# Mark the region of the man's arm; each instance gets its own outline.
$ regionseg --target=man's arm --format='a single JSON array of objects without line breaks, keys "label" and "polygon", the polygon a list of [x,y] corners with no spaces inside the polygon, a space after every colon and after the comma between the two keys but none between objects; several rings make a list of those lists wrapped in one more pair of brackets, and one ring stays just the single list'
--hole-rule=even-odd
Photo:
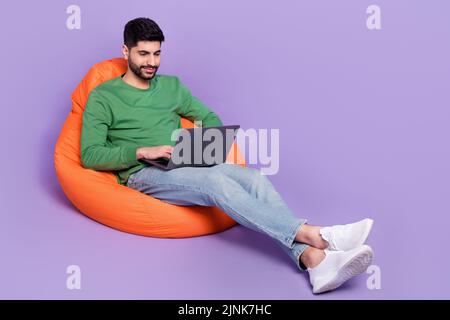
[{"label": "man's arm", "polygon": [[112,118],[109,110],[105,104],[105,102],[94,89],[89,96],[83,116],[80,146],[81,160],[83,167],[96,170],[105,170],[105,171],[125,169],[140,163],[137,160],[137,147],[132,146],[128,147],[107,147],[106,142],[108,129],[112,122]]},{"label": "man's arm", "polygon": [[202,126],[204,127],[219,126],[223,125],[219,117],[197,98],[191,94],[190,90],[184,85],[180,81],[181,95],[181,103],[177,110],[179,115],[192,121],[202,121]]}]

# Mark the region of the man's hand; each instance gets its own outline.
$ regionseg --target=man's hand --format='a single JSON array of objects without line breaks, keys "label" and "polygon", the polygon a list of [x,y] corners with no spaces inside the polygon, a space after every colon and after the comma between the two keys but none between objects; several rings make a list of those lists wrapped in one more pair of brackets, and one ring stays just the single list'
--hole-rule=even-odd
[{"label": "man's hand", "polygon": [[136,150],[136,159],[138,160],[142,158],[153,160],[161,157],[170,158],[171,154],[173,151],[173,146],[167,145],[160,145],[162,146],[146,147],[141,147]]}]

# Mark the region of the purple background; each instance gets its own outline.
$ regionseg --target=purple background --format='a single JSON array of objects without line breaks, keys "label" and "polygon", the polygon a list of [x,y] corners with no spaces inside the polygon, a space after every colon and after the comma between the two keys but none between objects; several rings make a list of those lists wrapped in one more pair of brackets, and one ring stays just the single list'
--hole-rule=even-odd
[{"label": "purple background", "polygon": [[[124,5],[114,1],[18,1],[2,3],[1,29],[3,72],[1,79],[2,112],[1,139],[2,165],[0,243],[0,298],[76,299],[80,298],[209,299],[340,299],[450,298],[448,244],[450,164],[449,137],[450,26],[448,1],[381,1],[242,1],[234,0],[126,1]],[[225,123],[240,123],[243,128],[280,128],[280,172],[270,178],[297,216],[308,218],[311,224],[327,225],[351,222],[368,216],[376,220],[369,242],[375,253],[374,263],[381,268],[381,290],[368,290],[366,285],[367,274],[361,275],[334,292],[319,296],[312,295],[306,274],[298,273],[290,259],[270,238],[240,226],[215,235],[177,240],[140,237],[116,231],[92,221],[78,212],[65,197],[58,184],[53,165],[54,145],[71,106],[71,94],[93,63],[121,55],[122,33],[125,22],[141,15],[155,19],[165,33],[160,73],[178,75],[198,97],[219,114]],[[371,4],[380,5],[382,14],[382,31],[369,31],[366,27],[366,8]],[[72,264],[80,265],[82,273],[82,290],[66,289],[66,267]],[[66,9],[71,3],[81,6],[82,30],[67,30]]]}]

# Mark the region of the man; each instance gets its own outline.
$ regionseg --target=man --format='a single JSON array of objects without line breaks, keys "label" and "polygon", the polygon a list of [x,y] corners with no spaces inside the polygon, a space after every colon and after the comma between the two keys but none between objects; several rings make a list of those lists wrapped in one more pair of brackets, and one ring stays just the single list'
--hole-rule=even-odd
[{"label": "man", "polygon": [[138,18],[127,22],[124,31],[123,55],[128,62],[128,68],[125,74],[105,82],[91,91],[83,116],[81,140],[81,162],[86,169],[115,171],[119,183],[169,203],[183,205],[217,206],[239,223],[251,229],[268,235],[275,240],[291,258],[299,269],[308,271],[314,294],[335,289],[352,277],[365,271],[372,261],[372,249],[364,244],[372,227],[372,220],[365,219],[356,223],[322,228],[306,224],[306,220],[295,217],[265,175],[261,175],[258,170],[231,164],[221,164],[210,167],[183,167],[168,171],[143,163],[140,159],[170,158],[173,149],[172,132],[180,127],[180,117],[201,122],[204,127],[223,125],[219,117],[194,96],[184,84],[175,76],[156,74],[160,65],[161,44],[164,40],[163,32],[153,20],[146,18]]}]

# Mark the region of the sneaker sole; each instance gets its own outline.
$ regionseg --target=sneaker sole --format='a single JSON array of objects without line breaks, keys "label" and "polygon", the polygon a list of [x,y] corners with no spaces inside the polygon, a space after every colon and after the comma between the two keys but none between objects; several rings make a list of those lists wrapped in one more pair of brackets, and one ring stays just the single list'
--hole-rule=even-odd
[{"label": "sneaker sole", "polygon": [[314,293],[321,293],[333,290],[337,288],[350,279],[366,271],[368,267],[372,263],[373,257],[373,252],[369,246],[363,245],[360,251],[348,261],[327,281],[321,286],[318,289],[314,290]]}]

